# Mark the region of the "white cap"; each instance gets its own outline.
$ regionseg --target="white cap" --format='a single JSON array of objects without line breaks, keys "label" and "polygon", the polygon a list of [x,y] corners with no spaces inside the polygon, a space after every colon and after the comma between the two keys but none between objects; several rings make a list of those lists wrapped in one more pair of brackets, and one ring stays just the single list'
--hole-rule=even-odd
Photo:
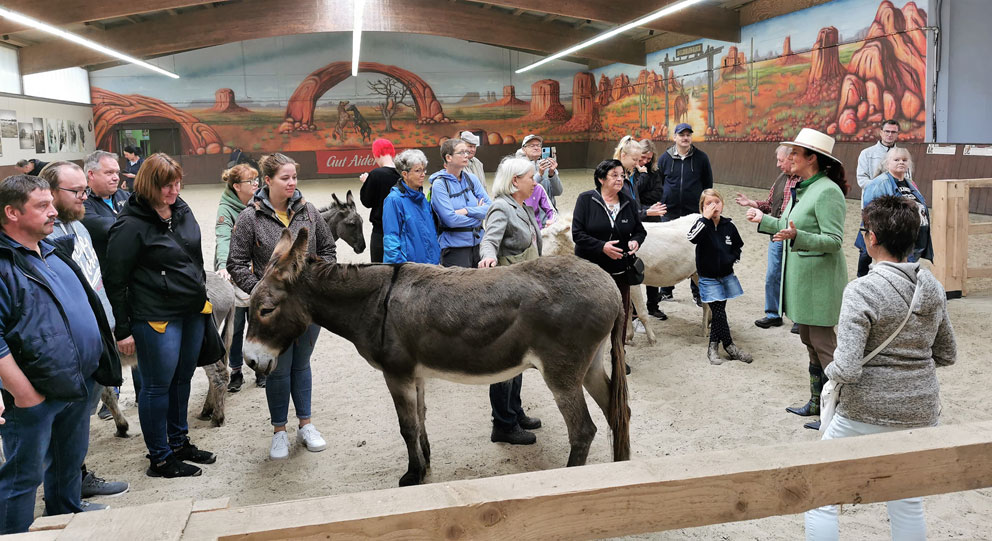
[{"label": "white cap", "polygon": [[467,143],[478,146],[480,142],[479,137],[469,131],[462,131],[459,136],[461,140]]},{"label": "white cap", "polygon": [[521,147],[525,146],[527,143],[533,139],[536,139],[543,143],[543,139],[541,136],[534,134],[529,134],[523,138],[521,145]]}]

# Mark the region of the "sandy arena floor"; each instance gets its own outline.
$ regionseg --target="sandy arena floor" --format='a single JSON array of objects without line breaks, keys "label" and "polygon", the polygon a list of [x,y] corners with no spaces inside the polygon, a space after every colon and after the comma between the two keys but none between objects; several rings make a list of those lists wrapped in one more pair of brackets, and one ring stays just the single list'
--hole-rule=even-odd
[{"label": "sandy arena floor", "polygon": [[[192,442],[219,455],[217,463],[205,466],[202,477],[175,480],[151,479],[144,474],[147,463],[130,381],[122,388],[122,403],[136,435],[128,439],[115,438],[113,423],[93,419],[88,467],[109,480],[128,480],[132,487],[124,496],[94,500],[117,507],[184,498],[204,499],[229,496],[232,507],[394,487],[406,467],[406,456],[392,403],[379,372],[370,367],[345,340],[322,330],[313,359],[313,420],[329,443],[326,451],[312,454],[295,444],[295,425],[289,424],[293,446],[288,460],[274,463],[267,458],[271,432],[263,389],[256,388],[250,371],[243,391],[227,396],[227,424],[219,429],[195,419],[205,395],[206,379],[200,370],[194,378],[190,405]],[[731,363],[712,367],[706,360],[706,339],[698,335],[700,310],[692,304],[687,284],[676,287],[676,301],[662,304],[670,320],[655,323],[660,343],[650,348],[641,334],[629,350],[633,459],[739,448],[743,457],[764,445],[816,439],[817,433],[802,428],[803,420],[784,411],[784,407],[807,400],[806,350],[787,327],[761,331],[751,323],[762,316],[767,239],[744,221],[744,210],[731,202],[737,187],[718,185],[727,200],[727,214],[736,221],[746,244],[744,256],[736,270],[745,290],[744,296],[729,303],[728,310],[735,341],[755,356],[754,364]],[[489,443],[490,411],[486,387],[431,381],[427,389],[428,423],[433,453],[428,482],[434,483],[563,467],[569,451],[564,424],[550,394],[535,371],[526,372],[522,399],[529,414],[543,419],[536,446],[516,447]],[[974,280],[970,297],[948,303],[958,340],[958,364],[940,370],[944,425],[992,420],[986,395],[992,380],[986,367],[989,345],[980,338],[992,308],[992,284]],[[992,489],[926,498],[929,539],[992,539]],[[639,536],[635,539],[797,539],[803,537],[802,515],[793,515]],[[844,539],[890,539],[884,505],[845,506],[840,523]],[[213,262],[215,213],[222,185],[190,186],[182,192],[202,227],[205,261]],[[329,203],[331,194],[359,190],[358,180],[314,180],[299,184],[307,198],[319,206]],[[570,211],[578,193],[592,187],[591,170],[574,170],[564,173],[566,187],[558,205]],[[850,277],[855,275],[857,257],[853,242],[858,226],[858,203],[849,200],[845,247]],[[611,460],[605,422],[590,399],[593,417],[600,429],[589,458],[591,464]],[[990,241],[975,236],[971,265],[990,264]],[[342,241],[337,242],[341,262],[368,262],[368,252],[357,254]],[[765,198],[766,190],[739,189],[753,198]],[[365,221],[366,239],[372,227]]]}]

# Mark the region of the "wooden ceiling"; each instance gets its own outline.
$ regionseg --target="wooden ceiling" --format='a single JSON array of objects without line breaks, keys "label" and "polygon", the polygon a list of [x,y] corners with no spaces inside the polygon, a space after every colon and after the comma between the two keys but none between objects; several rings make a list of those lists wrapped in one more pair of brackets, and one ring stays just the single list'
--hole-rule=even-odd
[{"label": "wooden ceiling", "polygon": [[[4,6],[136,57],[147,58],[245,40],[285,35],[352,30],[352,0],[5,0]],[[366,0],[365,30],[440,35],[540,54],[553,53],[677,1],[661,0],[627,3],[614,0],[494,0]],[[822,3],[829,0],[707,0],[684,11],[627,32],[599,45],[587,48],[569,59],[595,67],[615,62],[643,65],[646,53],[700,38],[738,42],[741,26]],[[0,18],[0,41],[19,48],[22,74],[79,66],[91,69],[113,65],[107,56]]]}]

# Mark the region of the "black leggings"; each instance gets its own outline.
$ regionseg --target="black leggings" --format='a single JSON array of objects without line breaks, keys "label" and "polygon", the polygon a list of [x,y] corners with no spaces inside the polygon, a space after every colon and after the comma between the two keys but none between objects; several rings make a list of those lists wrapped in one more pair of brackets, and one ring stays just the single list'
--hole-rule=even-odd
[{"label": "black leggings", "polygon": [[726,347],[733,343],[726,313],[726,300],[722,301],[716,301],[708,303],[712,313],[710,333],[710,342],[721,342]]}]

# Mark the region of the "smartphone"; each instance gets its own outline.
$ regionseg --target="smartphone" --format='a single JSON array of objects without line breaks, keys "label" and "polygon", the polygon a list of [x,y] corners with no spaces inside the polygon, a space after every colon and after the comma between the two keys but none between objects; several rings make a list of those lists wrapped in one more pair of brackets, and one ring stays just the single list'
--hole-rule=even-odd
[{"label": "smartphone", "polygon": [[553,158],[556,159],[556,147],[542,147],[542,154],[541,159]]}]

